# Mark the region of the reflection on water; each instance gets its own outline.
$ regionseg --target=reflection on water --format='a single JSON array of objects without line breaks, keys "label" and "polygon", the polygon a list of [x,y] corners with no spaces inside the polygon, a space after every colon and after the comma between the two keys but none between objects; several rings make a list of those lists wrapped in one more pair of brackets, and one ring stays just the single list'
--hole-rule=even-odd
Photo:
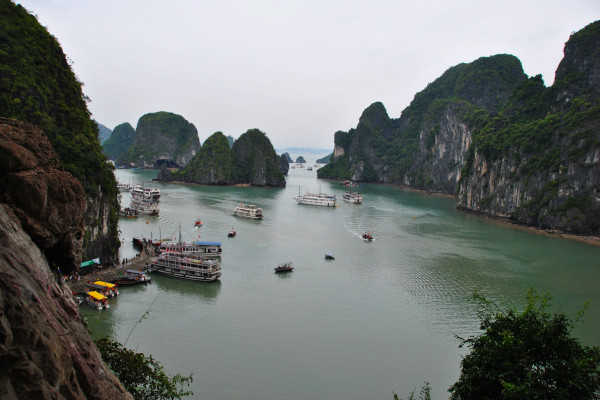
[{"label": "reflection on water", "polygon": [[156,284],[161,293],[169,294],[189,301],[190,297],[196,297],[200,300],[208,300],[215,299],[218,295],[221,288],[221,283],[219,280],[210,282],[194,282],[186,280],[182,280],[156,273],[152,273],[153,284]]},{"label": "reflection on water", "polygon": [[[151,286],[122,288],[120,298],[111,300],[112,309],[101,312],[85,310],[92,329],[122,341],[129,336],[128,346],[155,356],[171,373],[194,374],[192,389],[198,397],[214,399],[280,399],[389,398],[392,390],[404,395],[427,379],[432,385],[432,398],[447,398],[447,389],[458,377],[461,354],[456,336],[466,337],[478,331],[475,305],[469,300],[476,291],[492,300],[505,300],[522,305],[528,288],[551,292],[555,308],[573,317],[587,299],[593,304],[582,325],[574,331],[586,344],[600,344],[600,292],[599,248],[535,234],[457,211],[452,199],[429,196],[387,185],[360,185],[365,203],[358,205],[340,201],[336,208],[303,206],[293,200],[299,188],[335,194],[340,200],[345,188],[335,182],[317,180],[314,172],[291,168],[286,188],[218,187],[151,182],[157,171],[116,171],[118,179],[126,182],[131,178],[162,190],[159,217],[120,221],[122,258],[136,255],[131,243],[132,236],[152,237],[178,235],[180,225],[184,241],[200,238],[223,243],[221,282],[202,283],[179,280],[154,274]],[[232,211],[239,202],[256,204],[263,209],[263,221],[233,218]],[[295,268],[292,273],[275,274],[273,267],[291,260]],[[365,243],[359,235],[370,230],[376,239]],[[238,234],[235,238],[226,238],[232,225]],[[204,223],[200,229],[192,225],[199,216]],[[334,253],[335,261],[324,260],[324,253]],[[127,205],[129,195],[124,192],[122,202]]]}]

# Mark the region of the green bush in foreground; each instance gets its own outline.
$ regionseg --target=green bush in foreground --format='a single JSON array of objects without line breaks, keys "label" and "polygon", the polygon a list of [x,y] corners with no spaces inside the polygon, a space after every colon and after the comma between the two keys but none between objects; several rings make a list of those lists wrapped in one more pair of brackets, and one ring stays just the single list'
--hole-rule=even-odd
[{"label": "green bush in foreground", "polygon": [[188,386],[192,381],[192,375],[187,377],[177,374],[171,378],[167,376],[162,366],[151,356],[147,356],[142,353],[137,353],[124,347],[119,343],[106,338],[101,338],[95,342],[101,353],[103,359],[127,390],[137,400],[169,400],[180,399],[185,396],[192,396],[194,392],[182,390],[184,385]]},{"label": "green bush in foreground", "polygon": [[482,306],[481,327],[483,334],[464,340],[462,344],[468,346],[473,350],[461,360],[461,374],[458,380],[449,390],[453,399],[600,399],[600,350],[597,346],[592,347],[582,346],[576,338],[570,336],[575,324],[562,313],[551,315],[548,311],[550,297],[530,290],[527,296],[528,304],[522,312],[512,309],[504,310],[497,308],[493,311],[490,303],[481,297],[474,295]]}]

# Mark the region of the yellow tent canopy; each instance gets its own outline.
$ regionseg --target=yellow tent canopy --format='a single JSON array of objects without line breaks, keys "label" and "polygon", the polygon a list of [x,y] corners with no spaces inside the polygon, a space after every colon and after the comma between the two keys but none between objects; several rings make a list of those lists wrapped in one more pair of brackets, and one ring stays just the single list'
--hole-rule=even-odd
[{"label": "yellow tent canopy", "polygon": [[97,300],[103,300],[107,297],[95,291],[91,291],[87,293],[87,294]]},{"label": "yellow tent canopy", "polygon": [[95,281],[94,284],[106,287],[111,289],[116,286],[113,284],[101,281]]}]

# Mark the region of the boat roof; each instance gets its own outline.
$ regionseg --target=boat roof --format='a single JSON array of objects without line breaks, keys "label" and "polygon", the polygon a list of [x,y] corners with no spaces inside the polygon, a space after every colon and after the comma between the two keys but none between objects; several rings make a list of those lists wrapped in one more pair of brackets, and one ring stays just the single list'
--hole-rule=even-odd
[{"label": "boat roof", "polygon": [[135,275],[139,275],[144,274],[144,272],[136,270],[131,270],[129,269],[125,271],[126,273]]},{"label": "boat roof", "polygon": [[109,288],[112,288],[116,286],[114,284],[101,281],[95,281],[94,284]]},{"label": "boat roof", "polygon": [[86,285],[84,286],[88,287],[102,290],[106,288],[106,287],[100,285],[95,283],[88,282],[84,284]]},{"label": "boat roof", "polygon": [[103,300],[107,297],[95,291],[91,291],[86,294],[92,297],[97,300]]},{"label": "boat roof", "polygon": [[221,246],[221,242],[203,241],[197,241],[196,240],[195,245],[215,246]]}]

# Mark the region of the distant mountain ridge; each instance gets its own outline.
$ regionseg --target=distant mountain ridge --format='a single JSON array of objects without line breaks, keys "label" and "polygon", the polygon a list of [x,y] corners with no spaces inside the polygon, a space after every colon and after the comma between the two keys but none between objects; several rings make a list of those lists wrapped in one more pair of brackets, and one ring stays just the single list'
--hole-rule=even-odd
[{"label": "distant mountain ridge", "polygon": [[565,46],[565,56],[558,67],[554,85],[546,89],[540,76],[528,78],[524,73],[520,61],[512,55],[495,55],[452,67],[417,95],[397,120],[390,118],[382,103],[375,103],[365,109],[356,128],[347,132],[337,131],[334,136],[335,147],[330,163],[317,171],[319,178],[350,179],[357,181],[398,183],[432,192],[441,192],[457,196],[457,207],[493,216],[505,217],[524,224],[582,234],[600,235],[600,82],[600,22],[596,21],[570,37]]}]

